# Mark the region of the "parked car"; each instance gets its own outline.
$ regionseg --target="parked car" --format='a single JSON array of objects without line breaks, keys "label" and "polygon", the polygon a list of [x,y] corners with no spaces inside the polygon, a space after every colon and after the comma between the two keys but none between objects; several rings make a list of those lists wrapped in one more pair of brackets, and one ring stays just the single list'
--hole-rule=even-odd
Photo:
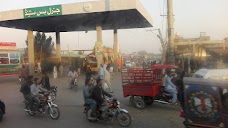
[{"label": "parked car", "polygon": [[197,71],[193,74],[193,76],[191,77],[198,78],[208,79],[219,80],[228,80],[228,69],[201,69]]}]

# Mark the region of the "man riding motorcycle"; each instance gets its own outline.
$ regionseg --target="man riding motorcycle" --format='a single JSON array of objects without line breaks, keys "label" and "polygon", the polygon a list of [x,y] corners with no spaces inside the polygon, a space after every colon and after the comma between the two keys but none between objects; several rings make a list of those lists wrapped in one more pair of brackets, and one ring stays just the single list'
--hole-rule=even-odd
[{"label": "man riding motorcycle", "polygon": [[31,110],[32,98],[31,96],[30,87],[33,83],[32,78],[33,80],[33,76],[29,76],[27,77],[26,77],[25,81],[22,85],[20,89],[20,92],[23,93],[24,98],[28,103],[28,104],[25,109],[25,111],[30,111]]},{"label": "man riding motorcycle", "polygon": [[92,79],[88,78],[87,78],[85,82],[85,86],[83,88],[83,93],[85,104],[85,105],[89,105],[89,106],[92,110],[92,115],[94,115],[96,113],[97,105],[95,100],[93,99],[92,98],[93,86]]},{"label": "man riding motorcycle", "polygon": [[31,95],[33,99],[35,102],[36,104],[37,102],[37,106],[36,106],[37,108],[40,103],[40,100],[39,99],[42,95],[38,92],[43,91],[45,91],[43,92],[47,91],[47,90],[41,87],[38,83],[38,78],[35,78],[34,80],[34,84],[31,85],[30,89]]},{"label": "man riding motorcycle", "polygon": [[176,86],[172,83],[171,78],[172,80],[172,75],[171,71],[167,71],[167,74],[164,81],[165,88],[165,92],[166,90],[171,96],[172,94],[172,103],[175,105],[177,101],[177,91]]},{"label": "man riding motorcycle", "polygon": [[70,78],[69,82],[70,80],[70,86],[74,84],[75,79],[78,78],[78,74],[77,73],[74,69],[75,68],[71,68],[70,73],[69,71],[68,75]]},{"label": "man riding motorcycle", "polygon": [[101,110],[104,111],[107,107],[108,106],[105,100],[105,96],[109,97],[110,98],[113,96],[111,95],[105,91],[104,90],[102,87],[103,81],[101,78],[98,78],[96,82],[97,82],[97,85],[94,87],[92,95],[94,100],[95,100],[98,106],[98,108],[99,106]]}]

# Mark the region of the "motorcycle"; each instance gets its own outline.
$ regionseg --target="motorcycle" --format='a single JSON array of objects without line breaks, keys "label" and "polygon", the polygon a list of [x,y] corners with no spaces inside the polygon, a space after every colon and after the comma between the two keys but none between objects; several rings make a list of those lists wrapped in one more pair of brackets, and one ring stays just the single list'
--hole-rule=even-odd
[{"label": "motorcycle", "polygon": [[2,120],[3,116],[5,113],[5,106],[4,102],[0,100],[0,122]]},{"label": "motorcycle", "polygon": [[50,93],[51,99],[53,102],[56,98],[57,94],[57,86],[51,86],[50,89]]},{"label": "motorcycle", "polygon": [[76,86],[78,85],[78,78],[76,78],[78,77],[74,78],[73,82],[71,84],[71,80],[70,83],[70,89],[72,89]]},{"label": "motorcycle", "polygon": [[[27,111],[29,115],[34,116],[37,114],[43,114],[47,112],[50,116],[53,119],[57,120],[60,116],[60,111],[57,105],[53,103],[50,95],[50,92],[46,92],[38,99],[40,100],[40,104],[38,104],[34,102],[33,103],[31,107],[32,111]],[[25,100],[25,103],[27,109],[28,107],[28,101]]]},{"label": "motorcycle", "polygon": [[163,87],[162,89],[160,89],[159,95],[155,97],[154,101],[160,103],[166,104],[170,104],[172,101],[172,94],[171,96],[168,92],[167,93]]},{"label": "motorcycle", "polygon": [[93,121],[94,122],[99,120],[110,121],[115,118],[119,124],[120,125],[123,127],[129,127],[132,121],[131,117],[128,112],[127,110],[123,109],[120,108],[120,103],[117,99],[113,98],[107,100],[108,106],[108,108],[104,110],[101,110],[101,108],[97,108],[97,109],[96,113],[92,115],[92,109],[90,109],[89,105],[86,105],[86,116],[89,121]]}]

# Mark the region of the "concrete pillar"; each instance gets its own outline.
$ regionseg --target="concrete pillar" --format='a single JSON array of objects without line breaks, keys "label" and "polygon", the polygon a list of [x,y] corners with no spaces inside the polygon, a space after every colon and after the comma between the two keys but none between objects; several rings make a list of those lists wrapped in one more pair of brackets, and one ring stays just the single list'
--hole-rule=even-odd
[{"label": "concrete pillar", "polygon": [[60,39],[60,32],[56,32],[56,56],[58,63],[61,62],[61,52]]},{"label": "concrete pillar", "polygon": [[114,56],[114,71],[117,72],[118,72],[118,53],[119,49],[118,38],[117,29],[114,29],[114,42],[113,46]]},{"label": "concrete pillar", "polygon": [[34,67],[35,63],[34,48],[34,40],[33,31],[32,30],[28,30],[28,53],[29,67],[29,73],[30,75],[34,75]]},{"label": "concrete pillar", "polygon": [[95,46],[95,56],[96,54],[98,69],[102,63],[103,64],[104,64],[103,55],[103,49],[102,34],[102,27],[98,25],[96,26],[97,36],[97,40]]}]

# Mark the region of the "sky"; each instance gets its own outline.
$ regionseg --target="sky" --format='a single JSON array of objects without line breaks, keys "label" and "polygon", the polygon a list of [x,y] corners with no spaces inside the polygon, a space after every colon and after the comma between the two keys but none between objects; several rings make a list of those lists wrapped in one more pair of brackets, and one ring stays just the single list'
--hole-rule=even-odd
[{"label": "sky", "polygon": [[[187,38],[194,37],[199,37],[200,32],[206,32],[208,36],[211,36],[211,39],[218,40],[222,40],[226,37],[228,37],[228,14],[227,16],[228,8],[228,0],[173,0],[175,20],[174,25],[174,31],[180,35]],[[136,51],[145,50],[151,53],[160,53],[161,46],[159,40],[156,35],[158,33],[155,31],[151,32],[146,30],[152,29],[156,29],[158,28],[162,29],[163,36],[165,37],[166,21],[165,17],[159,15],[167,15],[166,2],[168,0],[140,0],[154,21],[153,28],[134,29],[122,30],[118,31],[119,42],[122,52],[127,53],[138,52]],[[61,48],[66,50],[68,46],[73,49],[79,48],[80,49],[89,49],[93,48],[96,41],[96,31],[89,31],[88,33],[82,32],[75,32],[61,33]],[[93,0],[26,0],[20,0],[20,2],[17,0],[1,0],[0,11],[12,10],[25,8],[59,4],[91,1]],[[0,27],[0,42],[16,42],[18,48],[26,47],[25,41],[27,37],[27,31]],[[112,48],[113,44],[113,31],[103,31],[103,44]],[[52,37],[55,42],[55,35],[51,33],[47,35]]]}]

